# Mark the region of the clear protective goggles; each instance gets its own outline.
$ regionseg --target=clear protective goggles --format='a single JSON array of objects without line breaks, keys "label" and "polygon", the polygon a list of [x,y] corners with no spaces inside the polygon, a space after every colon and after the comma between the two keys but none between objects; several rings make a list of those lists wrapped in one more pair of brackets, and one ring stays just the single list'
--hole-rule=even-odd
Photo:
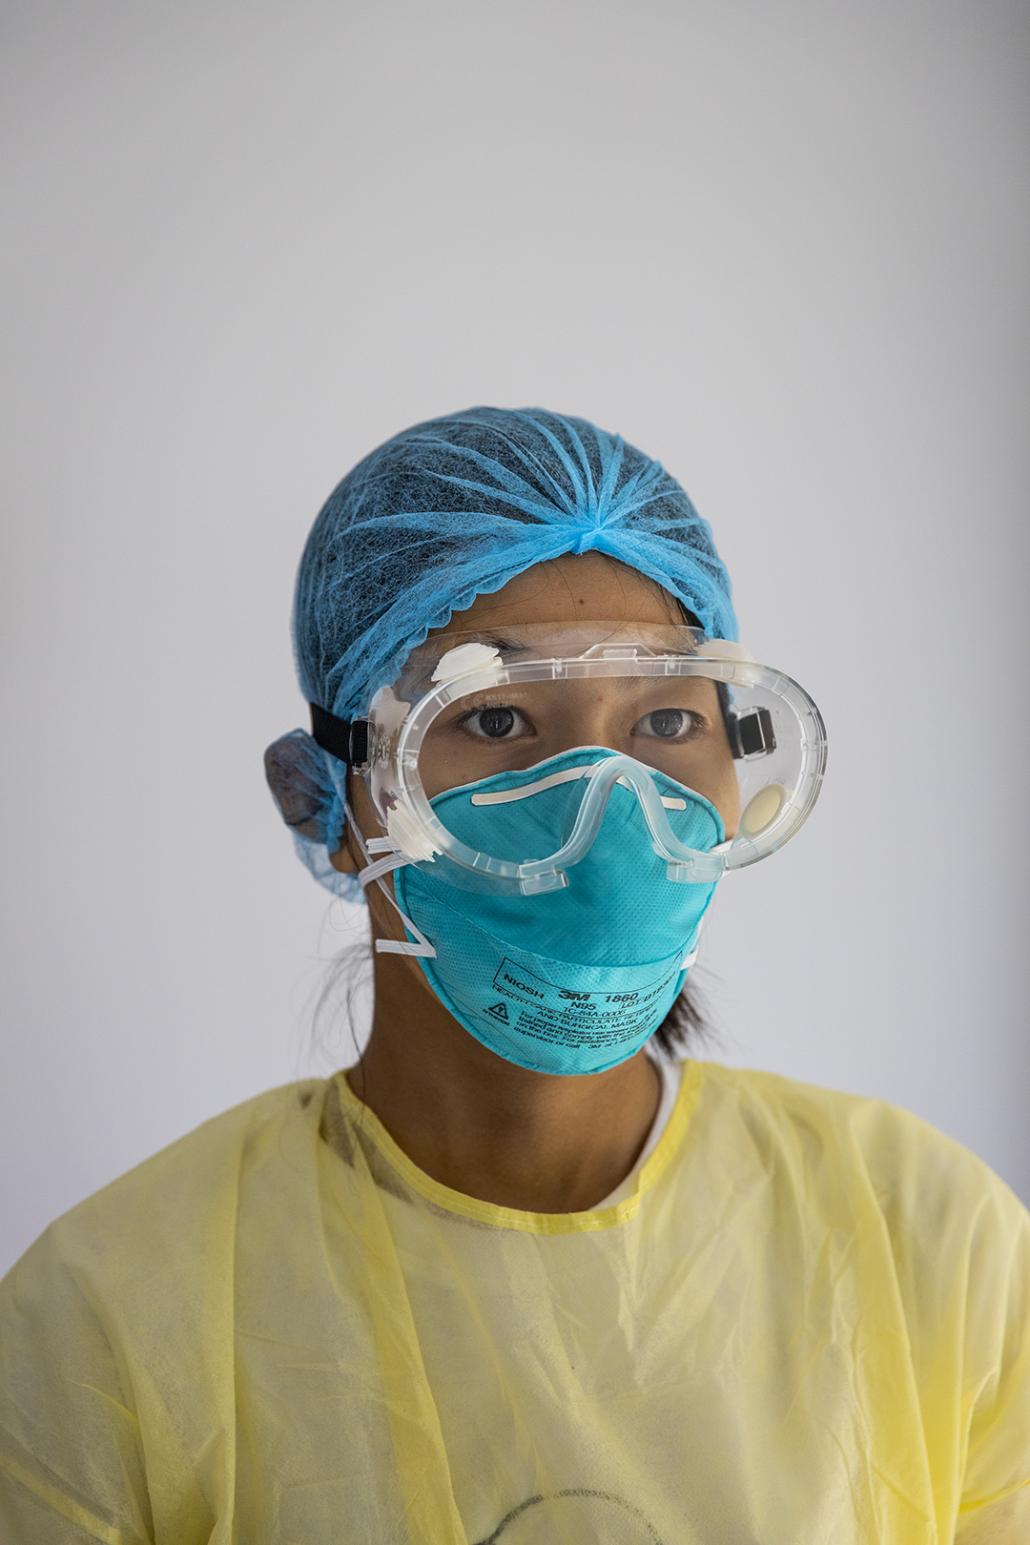
[{"label": "clear protective goggles", "polygon": [[[670,879],[705,883],[769,856],[798,831],[816,802],[827,763],[825,724],[814,701],[794,679],[757,661],[740,645],[686,624],[588,622],[507,624],[431,637],[413,650],[396,682],[375,692],[364,717],[349,724],[312,705],[313,737],[363,776],[387,836],[368,840],[369,854],[402,854],[460,887],[532,894],[567,885],[566,870],[584,856],[594,839],[615,785],[633,789]],[[464,800],[439,797],[458,792],[475,806],[526,798],[555,782],[575,785],[564,792],[560,829],[547,835],[548,852],[503,852],[504,842],[480,835],[477,847],[464,840],[457,817]],[[676,812],[688,803],[668,786],[669,779],[701,796],[719,812],[727,839],[705,852],[678,837]],[[550,774],[541,765],[568,751],[600,751]]]}]

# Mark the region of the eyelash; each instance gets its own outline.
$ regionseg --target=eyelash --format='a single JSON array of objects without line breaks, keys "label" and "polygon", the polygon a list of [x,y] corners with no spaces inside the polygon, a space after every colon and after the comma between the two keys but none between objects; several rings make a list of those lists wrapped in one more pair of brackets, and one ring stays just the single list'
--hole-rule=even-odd
[{"label": "eyelash", "polygon": [[[500,699],[482,702],[474,709],[469,710],[453,722],[464,731],[469,722],[482,712],[495,708],[501,708],[518,715],[528,722],[525,713],[513,704]],[[695,735],[687,734],[679,741],[674,737],[655,736],[654,738],[672,743],[682,743],[704,733],[708,726],[704,717],[691,710],[685,709],[656,709],[650,711],[646,718],[652,714],[667,711],[678,711],[688,716],[695,726]],[[480,735],[468,730],[470,737],[489,743],[502,744],[519,737],[510,736],[496,737]]]}]

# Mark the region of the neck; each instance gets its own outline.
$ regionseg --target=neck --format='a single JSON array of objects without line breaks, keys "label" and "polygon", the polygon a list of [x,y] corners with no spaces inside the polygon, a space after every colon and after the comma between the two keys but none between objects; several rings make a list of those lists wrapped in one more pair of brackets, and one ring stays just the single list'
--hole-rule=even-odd
[{"label": "neck", "polygon": [[529,1071],[507,1061],[480,1044],[444,1009],[423,979],[424,991],[413,995],[411,977],[377,955],[374,1020],[370,1039],[358,1063],[346,1073],[349,1087],[370,1108],[410,1160],[437,1181],[468,1196],[521,1210],[562,1213],[590,1209],[617,1187],[635,1165],[657,1113],[661,1089],[660,1072],[644,1051],[602,1074],[559,1076]]}]

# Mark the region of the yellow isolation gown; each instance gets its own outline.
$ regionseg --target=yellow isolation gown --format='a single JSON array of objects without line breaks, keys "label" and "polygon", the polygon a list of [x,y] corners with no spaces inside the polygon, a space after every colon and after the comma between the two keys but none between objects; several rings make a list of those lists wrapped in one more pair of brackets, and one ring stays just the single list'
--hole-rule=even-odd
[{"label": "yellow isolation gown", "polygon": [[985,1161],[926,1121],[888,1102],[711,1061],[687,1061],[667,1121],[619,1200],[584,1212],[546,1215],[491,1205],[438,1184],[409,1160],[340,1074],[276,1087],[211,1119],[63,1214],[42,1233],[0,1283],[0,1542],[4,1545],[550,1545],[1025,1545],[1030,1539],[1030,1212]]}]

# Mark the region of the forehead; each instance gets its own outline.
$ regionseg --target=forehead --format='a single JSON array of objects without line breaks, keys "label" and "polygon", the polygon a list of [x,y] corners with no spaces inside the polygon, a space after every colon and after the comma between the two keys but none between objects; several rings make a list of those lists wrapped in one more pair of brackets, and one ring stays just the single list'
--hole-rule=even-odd
[{"label": "forehead", "polygon": [[494,593],[478,595],[470,607],[452,615],[447,624],[431,633],[429,639],[503,623],[575,623],[583,619],[683,624],[683,614],[675,598],[641,573],[603,554],[593,551],[580,555],[566,554],[521,572]]}]

